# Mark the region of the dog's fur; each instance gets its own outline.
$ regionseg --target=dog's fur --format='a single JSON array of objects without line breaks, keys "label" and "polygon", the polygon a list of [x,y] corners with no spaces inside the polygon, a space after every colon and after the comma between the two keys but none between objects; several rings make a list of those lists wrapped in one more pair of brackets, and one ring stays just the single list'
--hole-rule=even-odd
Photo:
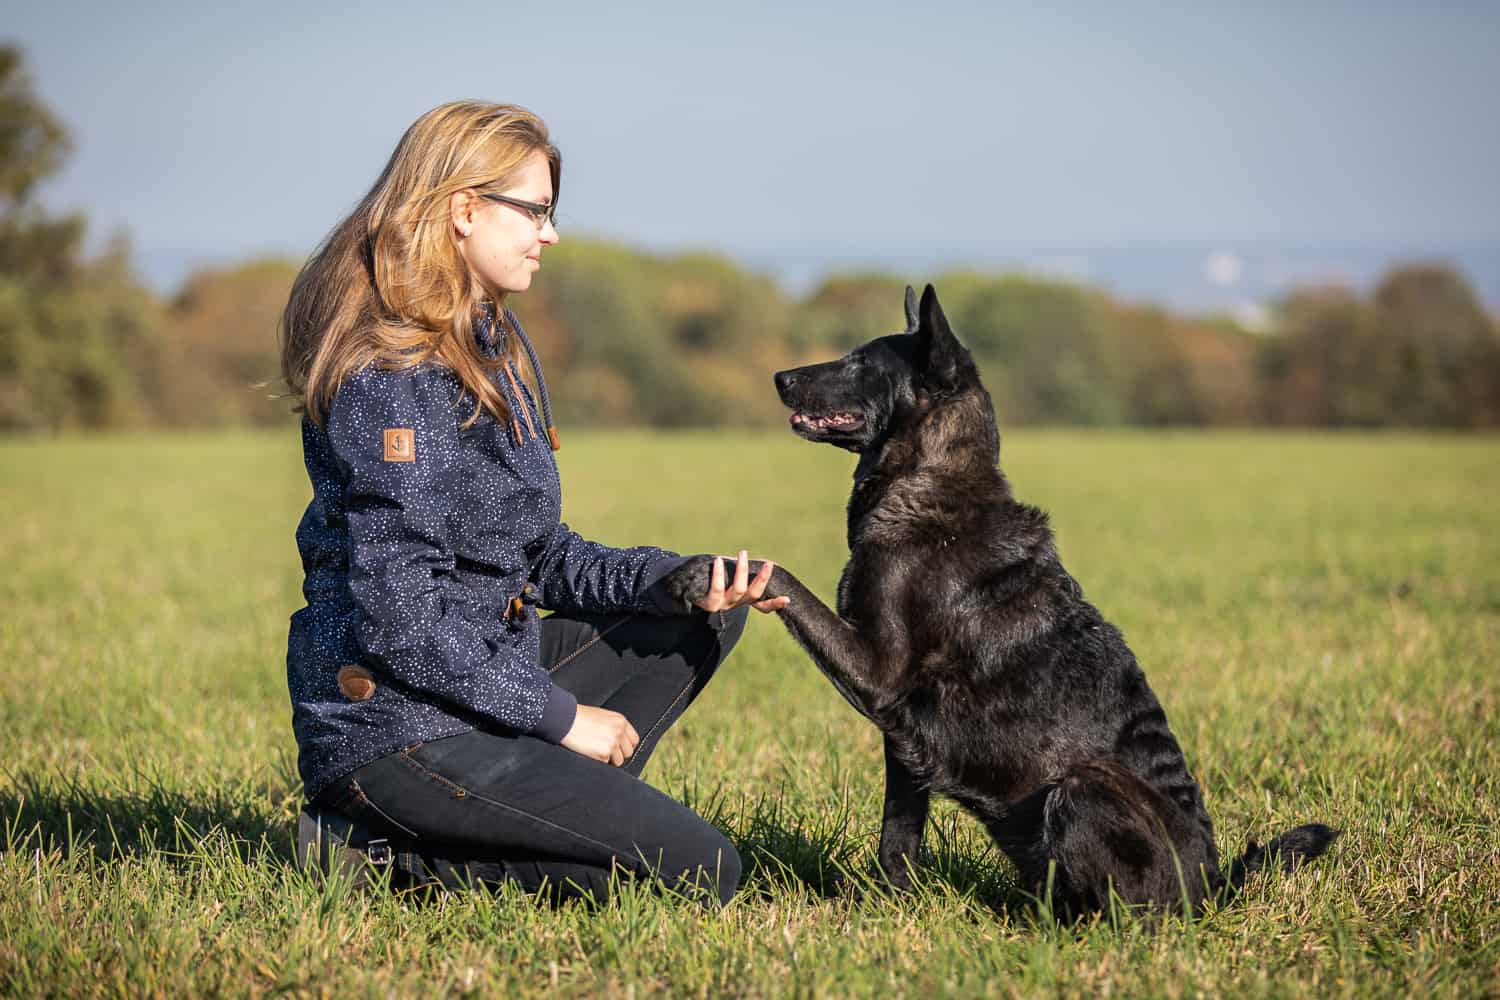
[{"label": "dog's fur", "polygon": [[[1251,842],[1244,856],[1223,872],[1202,795],[1158,702],[1120,632],[1104,619],[1061,565],[1045,513],[1015,500],[998,464],[999,440],[992,404],[969,353],[952,334],[931,285],[920,302],[907,289],[907,332],[874,340],[837,361],[780,372],[774,380],[797,433],[859,454],[848,512],[850,558],[840,582],[836,615],[784,568],[776,568],[766,596],[790,595],[792,603],[780,614],[791,632],[844,697],[884,733],[887,784],[878,860],[892,885],[909,887],[933,791],[952,796],[976,816],[1019,869],[1022,884],[1062,913],[1077,915],[1106,907],[1111,891],[1126,904],[1200,907],[1207,896],[1239,885],[1272,854],[1288,869],[1323,852],[1337,833],[1320,823],[1299,827],[1261,847]],[[712,559],[699,556],[668,577],[668,586],[686,606],[707,592]]]}]

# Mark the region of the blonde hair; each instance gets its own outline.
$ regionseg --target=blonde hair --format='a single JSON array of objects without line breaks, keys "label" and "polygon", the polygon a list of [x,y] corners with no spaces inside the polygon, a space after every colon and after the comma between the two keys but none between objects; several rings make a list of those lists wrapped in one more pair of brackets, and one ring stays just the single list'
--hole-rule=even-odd
[{"label": "blonde hair", "polygon": [[510,419],[509,408],[489,376],[507,360],[519,360],[517,338],[508,338],[508,359],[489,360],[479,350],[473,333],[476,314],[489,301],[497,324],[503,322],[502,302],[474,278],[460,253],[450,214],[450,196],[466,189],[504,189],[529,157],[540,150],[547,157],[556,202],[562,161],[540,117],[516,105],[463,101],[444,104],[422,115],[406,131],[375,184],[349,216],[336,226],[303,267],[293,286],[281,323],[282,376],[310,419],[321,425],[334,395],[345,377],[371,363],[386,368],[407,368],[431,360],[450,368],[476,403],[467,425],[485,408],[504,423]]}]

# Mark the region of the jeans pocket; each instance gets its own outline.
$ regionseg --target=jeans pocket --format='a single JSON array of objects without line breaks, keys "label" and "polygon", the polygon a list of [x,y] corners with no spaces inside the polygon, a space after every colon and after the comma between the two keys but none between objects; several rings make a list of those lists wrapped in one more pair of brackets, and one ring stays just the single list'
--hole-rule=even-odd
[{"label": "jeans pocket", "polygon": [[418,833],[395,819],[366,794],[356,779],[350,778],[349,783],[354,793],[350,803],[341,810],[348,817],[362,823],[374,831],[391,835],[399,836],[414,840],[419,839]]}]

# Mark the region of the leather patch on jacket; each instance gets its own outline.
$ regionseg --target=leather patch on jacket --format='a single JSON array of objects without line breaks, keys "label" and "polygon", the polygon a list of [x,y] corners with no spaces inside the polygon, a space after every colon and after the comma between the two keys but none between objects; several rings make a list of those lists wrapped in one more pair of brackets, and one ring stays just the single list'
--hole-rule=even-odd
[{"label": "leather patch on jacket", "polygon": [[415,462],[414,431],[410,428],[385,428],[384,433],[384,446],[383,457],[386,462]]},{"label": "leather patch on jacket", "polygon": [[349,700],[357,702],[367,700],[373,696],[376,686],[371,672],[364,667],[352,664],[341,667],[336,678],[340,691]]}]

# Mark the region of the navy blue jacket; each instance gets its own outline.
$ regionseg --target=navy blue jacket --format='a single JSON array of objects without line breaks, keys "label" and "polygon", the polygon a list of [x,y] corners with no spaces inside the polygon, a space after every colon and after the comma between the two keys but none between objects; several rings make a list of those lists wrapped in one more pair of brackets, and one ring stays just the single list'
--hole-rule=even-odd
[{"label": "navy blue jacket", "polygon": [[[680,612],[656,585],[681,559],[654,547],[615,549],[585,540],[560,523],[561,493],[557,467],[531,393],[508,364],[494,378],[516,418],[508,425],[483,412],[473,425],[459,429],[475,406],[447,367],[426,364],[396,372],[368,366],[343,381],[320,427],[304,417],[302,431],[305,461],[314,494],[297,531],[307,605],[291,618],[287,667],[301,775],[309,798],[349,771],[410,744],[480,728],[525,733],[560,742],[573,724],[577,700],[553,684],[539,663],[539,624],[533,605],[557,610]],[[490,357],[503,356],[505,332],[485,320],[475,334]],[[374,683],[346,694],[337,677],[344,666],[363,667]],[[507,613],[518,596],[520,613]]]}]

